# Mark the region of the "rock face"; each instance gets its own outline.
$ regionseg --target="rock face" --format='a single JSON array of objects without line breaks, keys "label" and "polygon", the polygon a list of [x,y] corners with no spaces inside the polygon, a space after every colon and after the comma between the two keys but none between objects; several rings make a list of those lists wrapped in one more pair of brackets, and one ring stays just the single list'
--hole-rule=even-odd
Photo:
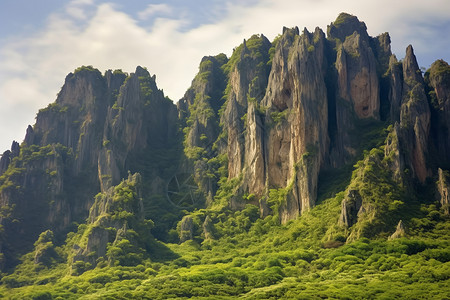
[{"label": "rock face", "polygon": [[218,138],[220,132],[219,127],[219,117],[218,112],[224,102],[223,95],[226,84],[225,76],[223,68],[228,60],[224,54],[220,54],[214,57],[209,56],[202,59],[199,69],[199,72],[192,82],[191,86],[177,105],[179,117],[182,123],[185,127],[185,134],[184,141],[187,160],[181,167],[179,171],[190,173],[194,173],[195,180],[204,194],[208,203],[211,203],[214,194],[217,189],[217,181],[204,175],[211,172],[210,168],[202,158],[212,159],[217,153],[214,144]]},{"label": "rock face", "polygon": [[437,187],[440,197],[439,201],[440,199],[441,206],[444,211],[446,215],[450,214],[450,177],[448,173],[439,168],[438,171],[438,178]]},{"label": "rock face", "polygon": [[0,222],[3,227],[1,249],[5,259],[5,266],[8,267],[14,263],[14,258],[18,251],[29,250],[41,232],[49,228],[60,230],[68,226],[72,219],[72,211],[68,199],[64,197],[64,191],[67,184],[64,180],[67,176],[66,166],[71,165],[73,158],[66,148],[60,145],[49,145],[44,147],[32,147],[22,148],[20,155],[11,162],[7,170],[0,179],[0,205],[4,212],[0,217]]},{"label": "rock face", "polygon": [[362,206],[362,199],[360,194],[358,190],[349,189],[345,198],[342,202],[341,214],[339,220],[339,224],[346,227],[350,227],[357,222],[357,217],[360,210]]},{"label": "rock face", "polygon": [[384,154],[386,158],[389,158],[388,162],[388,166],[391,172],[392,172],[392,176],[394,181],[401,186],[404,186],[406,183],[405,172],[404,174],[405,166],[405,159],[401,151],[400,146],[400,142],[401,132],[400,125],[396,122],[393,127],[391,131],[386,139],[385,144]]},{"label": "rock face", "polygon": [[403,78],[402,64],[398,62],[397,58],[393,54],[389,61],[389,92],[388,97],[390,105],[390,120],[394,122],[400,122],[400,110],[402,102],[402,98],[403,84],[402,82]]},{"label": "rock face", "polygon": [[55,102],[46,108],[39,111],[34,128],[28,132],[24,142],[28,145],[38,145],[42,146],[59,143],[68,148],[72,149],[77,157],[73,170],[75,175],[96,165],[98,152],[101,145],[101,131],[97,128],[102,128],[104,124],[106,115],[106,110],[110,101],[109,97],[108,88],[102,75],[98,70],[88,67],[84,67],[68,75],[62,88]]},{"label": "rock face", "polygon": [[431,134],[436,155],[436,163],[441,166],[448,168],[450,165],[450,103],[450,67],[447,62],[438,59],[425,74],[425,82],[427,83],[428,91],[428,95],[430,99],[431,115]]},{"label": "rock face", "polygon": [[[389,34],[383,34],[376,38],[368,37],[366,25],[358,20],[357,17],[342,13],[328,28],[329,39],[333,42],[332,47],[336,48],[336,55],[335,68],[328,71],[327,78],[328,86],[330,91],[328,95],[330,116],[329,121],[331,145],[329,164],[334,167],[338,167],[352,160],[356,153],[358,143],[355,139],[353,134],[359,127],[358,121],[366,119],[380,119],[380,77],[387,69],[386,57],[391,56]],[[335,83],[331,82],[334,77]]]},{"label": "rock face", "polygon": [[426,158],[428,150],[428,145],[430,126],[430,111],[428,102],[425,93],[424,81],[419,68],[411,45],[407,47],[405,59],[403,61],[403,87],[402,91],[403,96],[400,114],[400,125],[403,130],[402,134],[404,142],[403,143],[409,150],[409,154],[406,158],[407,163],[416,178],[423,183],[430,172],[426,163]]},{"label": "rock face", "polygon": [[266,95],[262,102],[268,109],[266,113],[266,122],[273,124],[267,133],[266,152],[267,185],[279,188],[284,188],[291,184],[287,202],[280,210],[280,220],[285,222],[297,216],[314,205],[317,192],[317,184],[319,171],[324,164],[325,158],[328,148],[328,126],[327,119],[328,115],[327,90],[324,79],[325,53],[325,35],[318,27],[314,33],[310,33],[305,29],[300,36],[297,29],[286,29],[277,46],[269,79]]},{"label": "rock face", "polygon": [[[144,219],[144,209],[141,192],[142,186],[141,177],[138,173],[133,175],[129,174],[128,178],[115,187],[112,187],[105,192],[96,196],[95,202],[91,208],[85,230],[74,237],[75,241],[73,248],[74,255],[72,261],[73,269],[80,265],[78,262],[88,263],[90,267],[95,267],[100,257],[113,263],[122,250],[128,249],[128,255],[132,255],[134,251],[144,252],[141,247],[146,248],[141,242],[146,240],[145,238],[137,239],[137,234],[145,234],[147,238],[151,235],[150,231],[151,227],[149,222]],[[112,246],[107,246],[109,242]],[[125,244],[126,248],[122,248]]]},{"label": "rock face", "polygon": [[352,103],[355,112],[358,118],[379,118],[379,107],[380,103],[379,94],[379,84],[376,69],[376,61],[372,50],[369,45],[369,41],[366,35],[362,36],[355,31],[352,35],[346,37],[338,51],[336,65],[338,73],[338,81],[339,97],[344,100]]},{"label": "rock face", "polygon": [[[93,203],[94,195],[100,191],[106,192],[113,184],[119,184],[129,171],[144,171],[145,181],[166,181],[179,150],[177,113],[175,105],[156,87],[155,76],[151,77],[147,71],[140,67],[126,79],[127,75],[119,70],[106,72],[104,76],[97,70],[91,67],[82,67],[69,74],[55,102],[39,112],[34,127],[29,126],[24,142],[20,147],[17,143],[13,143],[11,151],[7,151],[2,157],[0,164],[3,175],[0,180],[0,204],[10,212],[0,217],[0,222],[6,229],[2,235],[2,240],[7,241],[0,246],[6,261],[14,264],[14,258],[19,252],[28,250],[41,231],[51,228],[57,234],[64,230],[73,222],[85,220]],[[164,184],[150,191],[156,195],[162,195]],[[162,159],[159,155],[162,151],[168,156]]]},{"label": "rock face", "polygon": [[[227,179],[239,181],[229,201],[229,208],[240,209],[247,203],[241,199],[243,195],[254,194],[258,197],[262,215],[267,215],[269,208],[266,200],[269,189],[286,189],[286,200],[277,209],[282,223],[296,217],[314,205],[317,197],[318,176],[321,171],[342,166],[353,161],[362,145],[357,135],[365,134],[361,124],[374,124],[381,119],[399,122],[390,133],[385,152],[395,182],[406,186],[405,169],[411,169],[411,177],[423,182],[432,173],[427,163],[430,123],[430,113],[425,93],[425,85],[412,49],[408,47],[404,61],[400,64],[391,53],[389,36],[386,32],[375,38],[368,36],[366,25],[354,16],[343,13],[328,28],[328,40],[318,27],[313,34],[305,30],[300,34],[298,28],[284,28],[281,36],[271,45],[264,36],[253,36],[237,48],[228,62],[222,66],[229,84],[224,93],[227,99],[222,113],[217,115],[207,100],[200,106],[192,101],[198,90],[200,95],[211,94],[210,90],[198,89],[194,80],[190,98],[186,96],[178,106],[181,117],[185,111],[194,111],[203,106],[209,117],[196,117],[188,131],[186,142],[197,156],[204,150],[210,155],[210,151],[198,140],[201,135],[209,144],[215,137],[218,154],[227,154]],[[201,119],[211,122],[220,117],[220,133],[215,135],[207,132],[204,128],[218,128],[214,126],[199,126]],[[206,77],[205,87],[212,87],[210,74],[221,74],[211,70]],[[197,159],[197,170],[209,170],[207,164]],[[209,59],[204,57],[198,77],[206,70],[202,65]]]},{"label": "rock face", "polygon": [[[258,36],[255,35],[236,49],[231,60],[238,60],[233,64],[230,63],[229,84],[230,88],[227,92],[227,101],[224,113],[221,121],[224,125],[224,129],[227,133],[228,177],[233,178],[237,177],[248,164],[247,162],[253,159],[261,164],[257,151],[261,149],[261,135],[257,133],[257,124],[259,116],[256,115],[255,108],[261,101],[266,88],[269,68],[267,65],[269,58],[269,51],[271,44],[264,35]],[[251,179],[263,179],[265,175],[253,173],[260,171],[261,166],[252,166],[253,172],[251,172],[249,179],[257,190],[255,192],[261,194],[263,188],[259,182],[255,182]],[[245,129],[250,124],[249,135],[252,135],[251,141],[243,134]],[[247,141],[252,143],[249,148]],[[252,156],[247,158],[246,154]]]},{"label": "rock face", "polygon": [[396,228],[396,231],[388,238],[391,240],[400,238],[405,236],[406,234],[404,225],[402,220],[400,220]]},{"label": "rock face", "polygon": [[101,183],[102,191],[106,191],[110,187],[119,183],[126,174],[128,170],[135,171],[139,170],[139,165],[145,160],[153,159],[144,154],[160,149],[165,149],[176,146],[174,139],[177,137],[177,110],[171,101],[165,98],[162,91],[158,90],[155,80],[155,76],[151,77],[147,70],[137,66],[136,72],[131,74],[127,80],[120,88],[116,102],[108,110],[103,132],[101,148],[98,157],[98,176]]},{"label": "rock face", "polygon": [[182,243],[188,240],[192,240],[193,237],[194,225],[193,221],[191,216],[184,216],[180,223],[180,230],[179,235],[180,243]]},{"label": "rock face", "polygon": [[0,159],[0,176],[7,170],[12,160],[20,154],[20,147],[18,142],[14,141],[13,142],[11,148],[11,150],[8,150],[3,153]]}]

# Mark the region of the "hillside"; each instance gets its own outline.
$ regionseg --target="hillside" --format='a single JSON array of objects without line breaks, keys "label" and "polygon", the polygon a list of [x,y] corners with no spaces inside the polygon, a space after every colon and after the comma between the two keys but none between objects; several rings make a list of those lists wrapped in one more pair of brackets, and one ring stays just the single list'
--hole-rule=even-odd
[{"label": "hillside", "polygon": [[404,58],[399,60],[391,52],[388,32],[373,38],[368,35],[366,25],[354,16],[342,12],[324,33],[319,27],[313,31],[285,28],[272,42],[262,35],[253,35],[236,47],[229,58],[224,54],[203,57],[191,86],[176,104],[157,88],[156,77],[140,66],[131,74],[109,70],[103,74],[91,66],[83,66],[68,75],[56,101],[38,112],[35,125],[28,127],[22,144],[15,142],[0,158],[1,295],[8,299],[167,299],[173,298],[230,299],[450,299],[450,174],[450,65],[439,59],[423,74],[418,65],[412,45],[407,47]]}]

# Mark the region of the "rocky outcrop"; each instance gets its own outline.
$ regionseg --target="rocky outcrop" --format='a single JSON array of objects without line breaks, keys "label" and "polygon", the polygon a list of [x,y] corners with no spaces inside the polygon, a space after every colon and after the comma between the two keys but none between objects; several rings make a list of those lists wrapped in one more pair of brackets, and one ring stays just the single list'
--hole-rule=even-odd
[{"label": "rocky outcrop", "polygon": [[[94,203],[90,211],[89,217],[84,231],[74,237],[73,256],[72,263],[74,269],[81,264],[76,262],[88,263],[90,267],[95,267],[101,257],[113,264],[122,250],[123,245],[132,255],[133,249],[139,252],[146,252],[140,248],[146,248],[150,245],[144,245],[151,235],[150,231],[151,227],[150,223],[144,219],[144,209],[142,199],[142,180],[140,174],[133,174],[129,173],[128,179],[124,180],[118,185],[109,189],[101,194],[97,195]],[[111,242],[111,246],[107,245]],[[143,235],[141,238],[139,234]]]},{"label": "rocky outcrop", "polygon": [[319,171],[324,164],[329,143],[328,132],[328,115],[327,90],[324,79],[325,67],[325,35],[318,27],[314,33],[310,33],[305,29],[300,36],[297,29],[285,29],[284,33],[278,42],[273,61],[266,94],[262,102],[263,106],[267,107],[266,117],[267,129],[265,145],[266,155],[267,185],[280,188],[285,188],[290,184],[292,188],[285,206],[280,207],[280,218],[283,223],[297,216],[314,205],[317,193],[317,183]]},{"label": "rocky outcrop", "polygon": [[9,165],[15,157],[19,156],[20,152],[20,147],[18,142],[14,141],[13,142],[11,148],[11,150],[7,150],[1,155],[0,160],[0,176],[7,170]]},{"label": "rocky outcrop", "polygon": [[359,141],[355,139],[353,133],[359,129],[358,121],[362,119],[373,119],[378,120],[380,116],[380,86],[379,73],[386,67],[384,62],[386,55],[390,54],[390,41],[389,36],[383,35],[376,39],[370,38],[367,33],[365,24],[353,16],[346,14],[341,14],[328,28],[329,39],[333,42],[332,47],[336,48],[335,68],[333,72],[328,71],[327,77],[329,81],[335,77],[335,83],[327,82],[330,89],[335,94],[329,93],[329,111],[333,114],[329,116],[331,146],[328,164],[333,167],[338,167],[351,161],[357,153]]},{"label": "rocky outcrop", "polygon": [[376,67],[376,61],[368,39],[363,37],[355,31],[353,34],[347,37],[338,50],[336,67],[338,72],[338,84],[339,98],[351,103],[357,117],[361,119],[371,117],[377,119],[379,118],[379,107],[380,103],[379,94],[379,84]]},{"label": "rocky outcrop", "polygon": [[[388,35],[381,35],[378,39],[373,39],[368,36],[366,25],[355,17],[342,12],[338,17],[328,28],[328,36],[336,41],[337,52],[336,67],[338,74],[338,92],[339,98],[352,103],[353,109],[359,119],[371,117],[377,119],[379,118],[380,97],[379,92],[379,83],[377,71],[377,64],[381,68],[385,67],[385,62],[379,61],[390,54],[390,39]],[[377,61],[374,52],[378,54],[379,60]],[[371,44],[375,44],[375,51],[372,49]]]},{"label": "rocky outcrop", "polygon": [[450,67],[446,61],[438,60],[432,64],[430,68],[425,74],[425,81],[427,85],[428,95],[431,105],[431,134],[433,141],[433,145],[435,149],[436,156],[434,160],[438,166],[445,166],[446,168],[450,166],[450,85]]},{"label": "rocky outcrop", "polygon": [[389,87],[388,98],[390,105],[390,120],[393,122],[400,122],[400,110],[402,102],[403,84],[403,77],[402,64],[396,59],[395,55],[391,55],[389,62],[389,73],[388,77],[389,79]]},{"label": "rocky outcrop", "polygon": [[448,171],[443,171],[443,170],[439,168],[438,171],[438,178],[437,187],[439,195],[439,200],[442,208],[445,214],[449,215],[450,213],[450,177],[448,173]]},{"label": "rocky outcrop", "polygon": [[60,145],[48,145],[43,147],[35,146],[22,148],[20,155],[11,162],[7,170],[0,179],[0,205],[5,212],[0,215],[0,222],[4,229],[1,234],[2,242],[2,251],[5,257],[6,267],[9,267],[8,263],[14,263],[14,256],[19,252],[29,250],[38,237],[40,233],[49,228],[58,231],[68,226],[74,217],[73,212],[81,206],[71,205],[65,195],[65,190],[70,190],[67,186],[67,166],[71,165],[73,159],[67,148]]},{"label": "rocky outcrop", "polygon": [[[262,218],[272,213],[284,224],[316,205],[320,173],[351,164],[373,146],[369,139],[374,135],[387,134],[382,130],[384,120],[392,123],[385,145],[365,155],[343,201],[340,223],[356,237],[366,235],[367,226],[375,226],[374,232],[382,232],[375,221],[381,214],[388,215],[402,204],[400,192],[413,191],[417,181],[423,183],[439,169],[450,169],[449,66],[442,60],[435,62],[423,79],[411,46],[407,48],[405,59],[400,62],[391,54],[389,34],[385,33],[373,38],[368,35],[366,26],[354,16],[343,13],[328,28],[328,38],[318,27],[313,31],[284,28],[282,34],[271,43],[262,35],[254,35],[237,47],[229,59],[224,54],[204,57],[190,88],[176,106],[157,88],[155,76],[140,66],[129,75],[119,70],[102,73],[91,67],[81,67],[68,75],[55,103],[39,111],[35,126],[29,126],[23,145],[16,143],[0,158],[0,221],[4,228],[0,248],[10,262],[18,249],[30,249],[40,233],[50,227],[57,235],[74,222],[85,220],[91,207],[88,230],[76,245],[74,265],[95,265],[100,258],[116,259],[129,241],[139,255],[144,255],[129,228],[143,228],[143,208],[123,206],[124,215],[137,213],[137,219],[111,218],[120,189],[113,186],[133,184],[133,178],[123,181],[129,171],[142,173],[144,199],[135,203],[148,203],[146,218],[152,218],[153,206],[169,211],[164,205],[169,184],[172,178],[178,187],[177,178],[195,178],[189,184],[190,201],[197,206],[205,200],[206,207],[216,205],[223,209],[239,210],[250,204],[259,205]],[[186,217],[182,222],[182,240],[191,239],[202,229],[206,240],[214,237],[213,221],[208,217],[201,223]],[[441,199],[444,209],[448,203],[445,180],[440,185]],[[388,196],[372,193],[376,184],[382,184]],[[115,247],[108,256],[108,243]],[[101,190],[101,197],[93,198]]]},{"label": "rocky outcrop", "polygon": [[392,240],[400,238],[405,236],[406,234],[405,228],[402,220],[400,220],[397,225],[396,230],[389,238],[389,240]]},{"label": "rocky outcrop", "polygon": [[250,103],[246,114],[247,119],[245,141],[245,175],[244,182],[246,186],[246,190],[249,192],[259,196],[263,195],[266,190],[266,180],[265,147],[265,133],[263,117],[258,110],[258,105],[255,103]]},{"label": "rocky outcrop", "polygon": [[401,150],[400,143],[401,131],[399,123],[396,122],[393,126],[385,142],[384,154],[387,160],[388,167],[392,173],[393,180],[401,186],[404,186],[407,180],[405,177],[405,163],[403,154]]},{"label": "rocky outcrop", "polygon": [[64,85],[59,93],[55,102],[51,104],[46,108],[40,110],[36,118],[36,123],[33,129],[28,132],[25,138],[25,142],[28,146],[33,144],[42,146],[58,143],[73,150],[76,156],[76,160],[73,169],[74,175],[96,167],[98,153],[101,146],[102,129],[105,122],[106,113],[108,105],[108,95],[106,82],[101,73],[97,70],[90,67],[81,67],[74,72],[67,75]]},{"label": "rocky outcrop", "polygon": [[362,206],[362,199],[360,194],[358,190],[351,189],[347,191],[347,194],[341,204],[341,214],[339,220],[339,224],[348,228],[357,222],[357,217],[360,210]]},{"label": "rocky outcrop", "polygon": [[102,145],[98,157],[98,176],[101,183],[102,192],[119,183],[126,174],[128,170],[137,171],[141,168],[143,163],[148,164],[156,158],[144,154],[160,149],[166,149],[172,146],[176,147],[177,127],[177,110],[171,101],[165,98],[163,92],[156,87],[155,76],[151,77],[147,70],[137,66],[136,72],[131,74],[121,87],[116,101],[108,110],[102,138]]},{"label": "rocky outcrop", "polygon": [[194,229],[194,224],[193,220],[191,216],[187,215],[188,216],[184,216],[180,222],[179,236],[180,242],[181,243],[182,243],[188,240],[192,240],[193,239]]},{"label": "rocky outcrop", "polygon": [[[1,223],[6,229],[2,238],[7,242],[1,246],[7,260],[13,263],[12,257],[21,251],[29,249],[42,231],[50,227],[57,235],[74,221],[78,222],[85,220],[93,203],[93,198],[102,188],[106,192],[113,182],[117,185],[129,170],[142,171],[147,181],[165,181],[172,175],[174,162],[178,159],[179,154],[177,113],[175,105],[157,89],[154,76],[150,77],[147,71],[140,67],[125,81],[127,75],[119,70],[106,72],[104,77],[98,70],[91,67],[81,67],[68,75],[55,103],[39,111],[35,125],[28,127],[24,143],[19,149],[18,143],[13,143],[12,151],[7,152],[2,159],[3,176],[0,183],[0,202],[3,207],[9,207],[10,213],[1,217]],[[151,191],[158,195],[163,194],[163,188]],[[166,153],[167,157],[161,158],[160,152]]]},{"label": "rocky outcrop", "polygon": [[[362,237],[372,237],[379,234],[387,235],[392,228],[397,224],[400,210],[404,204],[405,194],[410,190],[410,186],[404,186],[403,177],[398,178],[396,172],[396,167],[398,163],[395,129],[392,129],[390,134],[387,140],[392,140],[388,146],[383,147],[385,151],[379,148],[375,148],[365,154],[365,158],[357,163],[353,172],[351,182],[347,188],[346,193],[341,205],[341,213],[338,224],[343,227],[348,235],[347,241],[352,241]],[[389,148],[388,152],[385,148]]]},{"label": "rocky outcrop", "polygon": [[203,235],[205,240],[212,239],[214,238],[214,231],[215,231],[213,222],[209,215],[207,215],[202,225]]},{"label": "rocky outcrop", "polygon": [[42,232],[37,240],[34,245],[35,246],[34,261],[35,264],[42,264],[46,266],[46,267],[50,267],[53,263],[57,261],[62,261],[55,249],[54,240],[54,235],[51,230],[47,230]]},{"label": "rocky outcrop", "polygon": [[356,16],[351,15],[347,13],[340,13],[336,20],[330,24],[327,28],[328,37],[329,36],[333,38],[338,39],[343,43],[347,37],[351,35],[355,32],[359,35],[364,39],[367,39],[368,37],[366,24],[364,22],[360,22]]},{"label": "rocky outcrop", "polygon": [[215,173],[211,168],[202,158],[209,159],[217,155],[217,147],[214,145],[221,144],[220,141],[216,143],[220,132],[219,127],[219,110],[222,106],[224,102],[223,95],[226,85],[225,73],[223,69],[228,59],[223,53],[216,56],[208,56],[203,58],[200,64],[198,73],[192,82],[191,86],[185,94],[183,98],[177,103],[178,113],[181,123],[185,126],[184,133],[185,154],[187,159],[179,168],[179,172],[193,173],[196,182],[199,186],[205,196],[207,202],[211,204],[214,193],[217,189],[217,178],[205,175]]},{"label": "rocky outcrop", "polygon": [[402,102],[400,114],[400,125],[402,129],[402,135],[404,148],[407,153],[405,161],[412,172],[413,176],[423,183],[430,174],[429,168],[427,165],[426,158],[428,151],[428,144],[430,128],[430,111],[428,102],[425,93],[424,82],[414,54],[411,44],[406,51],[406,55],[403,61],[403,77]]},{"label": "rocky outcrop", "polygon": [[[270,68],[268,64],[271,44],[264,35],[254,35],[237,48],[230,59],[229,88],[224,113],[221,117],[222,129],[227,132],[226,151],[228,158],[228,179],[239,177],[243,173],[241,194],[247,192],[261,196],[265,192],[264,153],[264,127],[262,115],[259,109],[266,90]],[[233,199],[233,208],[243,208],[244,204]],[[235,198],[243,195],[237,194]]]}]

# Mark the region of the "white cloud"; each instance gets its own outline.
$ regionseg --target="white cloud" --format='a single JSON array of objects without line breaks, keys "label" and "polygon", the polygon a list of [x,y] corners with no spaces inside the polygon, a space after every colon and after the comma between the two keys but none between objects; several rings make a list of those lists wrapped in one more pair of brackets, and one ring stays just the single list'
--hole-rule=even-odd
[{"label": "white cloud", "polygon": [[85,6],[89,6],[94,4],[94,0],[73,0],[67,5],[66,10],[67,15],[75,19],[81,20],[85,20],[88,17],[85,10]]},{"label": "white cloud", "polygon": [[94,4],[94,0],[74,0],[69,4],[74,5],[92,5]]},{"label": "white cloud", "polygon": [[138,17],[142,20],[146,20],[153,15],[161,13],[162,14],[170,14],[172,13],[172,9],[169,5],[165,4],[149,4],[146,9],[138,13]]},{"label": "white cloud", "polygon": [[[148,29],[141,27],[135,19],[107,3],[97,5],[91,0],[79,0],[69,3],[65,12],[50,16],[46,27],[38,34],[18,38],[1,46],[0,51],[1,66],[0,71],[0,151],[8,148],[12,139],[22,140],[27,124],[31,124],[38,109],[53,101],[62,84],[66,74],[81,65],[92,65],[102,70],[119,68],[132,73],[137,65],[146,66],[152,74],[157,74],[157,83],[171,99],[178,100],[189,86],[198,69],[198,65],[203,55],[215,55],[221,52],[230,55],[233,48],[255,33],[262,33],[271,39],[281,32],[283,26],[307,28],[312,32],[317,25],[324,30],[343,11],[356,15],[365,22],[371,36],[390,30],[395,53],[401,59],[407,45],[411,43],[415,46],[416,54],[423,52],[436,54],[440,47],[445,50],[450,48],[446,33],[438,32],[433,25],[450,21],[450,2],[443,0],[432,0],[428,1],[410,0],[407,5],[389,0],[365,1],[346,0],[337,2],[332,0],[304,0],[300,1],[278,0],[262,0],[254,6],[227,3],[223,15],[214,22],[189,29],[190,19],[197,17],[184,13],[179,19],[167,18],[174,10],[167,4],[150,5],[137,16],[142,19],[154,17],[152,28]],[[434,40],[434,47],[429,46]]]}]

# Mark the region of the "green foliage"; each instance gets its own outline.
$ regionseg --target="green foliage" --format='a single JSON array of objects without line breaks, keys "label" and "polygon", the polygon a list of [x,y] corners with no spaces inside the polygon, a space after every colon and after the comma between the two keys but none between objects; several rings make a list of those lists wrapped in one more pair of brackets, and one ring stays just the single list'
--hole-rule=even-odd
[{"label": "green foliage", "polygon": [[[144,259],[146,255],[145,251],[131,242],[127,238],[123,238],[118,241],[115,241],[114,244],[109,246],[106,255],[112,265],[131,266],[136,266],[140,264]],[[130,235],[130,232],[127,233]]]},{"label": "green foliage", "polygon": [[205,149],[201,147],[195,146],[191,147],[185,147],[184,152],[187,158],[194,160],[197,160],[203,157],[205,153]]},{"label": "green foliage", "polygon": [[353,18],[353,16],[349,14],[345,13],[340,13],[336,20],[333,23],[334,26],[338,27],[342,24],[345,23],[352,18]]},{"label": "green foliage", "polygon": [[83,71],[92,72],[100,72],[91,65],[86,66],[84,65],[83,65],[83,66],[76,68],[73,73],[75,74]]},{"label": "green foliage", "polygon": [[280,34],[275,37],[269,50],[269,60],[266,64],[271,66],[272,64],[275,53],[278,43],[283,35]]},{"label": "green foliage", "polygon": [[362,119],[356,120],[355,129],[351,133],[353,139],[352,146],[356,149],[357,153],[357,158],[362,160],[362,155],[364,150],[369,150],[375,148],[381,147],[384,143],[389,132],[387,124],[381,121],[369,118],[367,119]]},{"label": "green foliage", "polygon": [[449,85],[450,75],[450,67],[447,62],[443,61],[445,60],[439,59],[441,60],[436,60],[431,66],[424,74],[424,78],[427,83],[429,83],[432,81],[437,80],[439,79],[443,84],[448,86]]},{"label": "green foliage", "polygon": [[[245,42],[246,48],[250,51],[243,57],[251,57],[254,59],[260,58],[267,55],[267,61],[269,57],[269,53],[263,53],[261,52],[263,44],[263,38],[259,35],[253,35]],[[242,58],[242,52],[244,48],[244,44],[241,45],[234,49],[232,55],[227,63],[223,67],[225,74],[229,74],[238,65]],[[261,65],[261,67],[267,67]]]},{"label": "green foliage", "polygon": [[128,73],[122,71],[122,69],[116,69],[113,71],[113,75],[125,75],[125,77],[128,77]]},{"label": "green foliage", "polygon": [[366,152],[364,160],[358,162],[355,166],[352,176],[352,181],[349,187],[358,191],[362,199],[364,208],[366,212],[358,217],[358,222],[353,229],[353,234],[359,237],[363,236],[370,237],[380,233],[387,228],[392,228],[398,223],[400,210],[404,204],[406,195],[406,191],[393,181],[391,172],[384,162],[384,153],[382,149],[374,148],[369,152]]},{"label": "green foliage", "polygon": [[278,124],[286,120],[287,120],[288,114],[289,116],[290,110],[288,109],[286,109],[282,111],[274,111],[270,113],[271,118],[275,124]]},{"label": "green foliage", "polygon": [[35,249],[35,253],[34,262],[37,264],[42,264],[45,266],[49,267],[57,262],[61,259],[58,254],[55,248],[54,243],[54,236],[52,231],[48,230],[40,234],[39,239],[34,243]]},{"label": "green foliage", "polygon": [[143,95],[145,103],[143,104],[146,106],[150,105],[151,96],[153,92],[152,88],[151,87],[154,83],[151,78],[150,76],[140,76],[139,79],[139,83],[142,96]]},{"label": "green foliage", "polygon": [[[19,299],[30,299],[38,295],[50,295],[55,299],[99,298],[104,299],[146,298],[155,299],[180,298],[184,297],[230,299],[242,298],[261,299],[292,299],[300,295],[307,299],[316,297],[329,298],[425,298],[445,298],[449,296],[448,284],[450,277],[448,266],[450,255],[449,219],[440,222],[441,226],[413,237],[397,239],[392,241],[363,239],[335,247],[328,248],[323,246],[322,239],[326,237],[328,228],[337,221],[342,193],[338,197],[327,199],[300,218],[285,225],[275,225],[270,217],[259,220],[257,207],[249,204],[243,211],[233,212],[228,210],[214,211],[200,210],[193,218],[195,222],[201,224],[208,213],[218,231],[215,239],[202,242],[188,241],[182,244],[166,244],[178,256],[164,262],[155,262],[139,255],[133,247],[130,236],[109,247],[109,255],[121,262],[84,271],[80,276],[64,275],[63,263],[53,270],[54,275],[48,278],[50,269],[29,269],[34,262],[31,254],[13,275],[3,277],[0,291],[6,298]],[[438,233],[439,239],[426,237]]]},{"label": "green foliage", "polygon": [[286,198],[289,191],[289,188],[280,188],[278,189],[270,189],[268,198],[267,203],[270,208],[275,215],[278,216],[278,212],[281,205],[286,202]]},{"label": "green foliage", "polygon": [[67,106],[60,106],[58,103],[54,102],[55,103],[50,103],[47,107],[39,110],[39,113],[44,113],[48,112],[57,113],[66,113],[69,109],[69,107]]},{"label": "green foliage", "polygon": [[428,97],[432,106],[436,110],[440,110],[445,103],[439,103],[439,99],[437,97],[435,87],[436,85],[440,85],[445,88],[450,88],[450,67],[446,61],[442,60],[436,60],[426,72],[425,71],[424,77],[426,85],[426,89],[428,94]]}]

